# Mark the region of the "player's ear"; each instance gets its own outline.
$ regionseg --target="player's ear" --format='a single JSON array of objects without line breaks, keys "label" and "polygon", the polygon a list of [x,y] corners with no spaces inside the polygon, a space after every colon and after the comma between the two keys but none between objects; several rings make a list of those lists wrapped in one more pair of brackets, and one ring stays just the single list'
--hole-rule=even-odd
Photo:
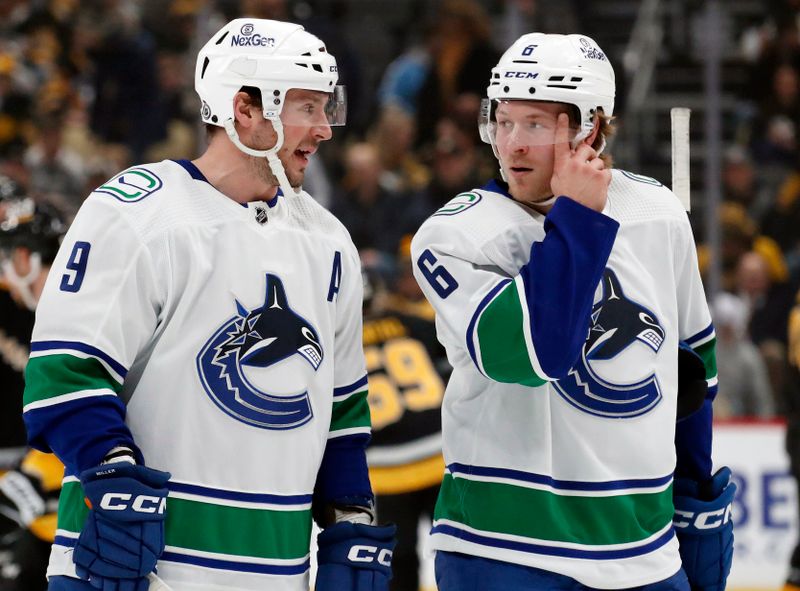
[{"label": "player's ear", "polygon": [[600,119],[599,115],[596,111],[593,117],[593,129],[591,133],[583,140],[583,144],[584,143],[592,147],[599,133],[600,127]]},{"label": "player's ear", "polygon": [[251,97],[246,92],[240,91],[235,94],[233,98],[233,108],[235,120],[241,127],[248,128],[252,126],[256,120],[257,115],[260,114],[261,108],[255,105]]}]

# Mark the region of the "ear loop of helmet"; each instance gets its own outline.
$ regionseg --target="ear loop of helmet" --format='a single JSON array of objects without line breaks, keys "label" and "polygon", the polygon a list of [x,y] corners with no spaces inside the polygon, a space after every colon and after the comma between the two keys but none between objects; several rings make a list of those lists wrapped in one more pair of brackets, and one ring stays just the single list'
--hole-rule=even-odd
[{"label": "ear loop of helmet", "polygon": [[[283,124],[279,117],[271,118],[264,118],[269,120],[272,124],[277,136],[276,143],[272,148],[265,150],[258,150],[245,146],[241,141],[235,128],[233,119],[225,120],[224,127],[228,136],[238,149],[248,155],[259,158],[266,158],[272,173],[278,179],[279,185],[285,197],[288,198],[298,195],[297,191],[291,186],[282,164],[277,154],[282,146],[284,138],[283,131]],[[278,212],[282,211],[282,208],[276,208]]]}]

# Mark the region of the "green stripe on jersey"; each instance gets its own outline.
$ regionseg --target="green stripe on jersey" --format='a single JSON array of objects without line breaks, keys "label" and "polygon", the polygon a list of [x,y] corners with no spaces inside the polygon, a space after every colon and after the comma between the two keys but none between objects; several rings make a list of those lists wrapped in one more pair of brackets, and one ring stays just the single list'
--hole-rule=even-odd
[{"label": "green stripe on jersey", "polygon": [[512,281],[492,300],[480,316],[477,327],[477,340],[484,371],[489,377],[497,381],[507,383],[517,383],[533,387],[543,385],[546,381],[535,372],[529,357],[523,326],[525,321],[515,282]]},{"label": "green stripe on jersey", "polygon": [[25,375],[26,386],[24,391],[23,400],[24,405],[79,391],[105,389],[109,389],[117,393],[122,389],[122,385],[110,374],[99,360],[95,358],[82,358],[67,354],[54,354],[44,356],[32,357],[27,364]]},{"label": "green stripe on jersey", "polygon": [[364,390],[351,395],[343,401],[333,403],[330,432],[333,432],[347,429],[371,426],[369,405],[367,397],[368,391]]},{"label": "green stripe on jersey", "polygon": [[643,540],[662,530],[673,518],[672,487],[653,493],[622,494],[613,496],[589,496],[559,495],[552,492],[502,483],[469,480],[446,474],[441,487],[435,511],[435,519],[448,519],[479,530],[525,537],[530,539],[579,544],[590,546],[631,543]]},{"label": "green stripe on jersey", "polygon": [[706,379],[711,379],[717,375],[717,367],[715,351],[716,339],[715,337],[707,342],[695,348],[695,352],[700,356],[704,364],[706,372]]},{"label": "green stripe on jersey", "polygon": [[[281,511],[277,510],[246,508],[214,504],[168,496],[166,513],[165,534],[166,544],[178,548],[230,555],[270,559],[297,559],[305,557],[309,551],[311,528],[311,509]],[[89,511],[83,499],[83,493],[79,482],[66,482],[61,493],[58,516],[58,529],[78,533],[82,528]]]}]

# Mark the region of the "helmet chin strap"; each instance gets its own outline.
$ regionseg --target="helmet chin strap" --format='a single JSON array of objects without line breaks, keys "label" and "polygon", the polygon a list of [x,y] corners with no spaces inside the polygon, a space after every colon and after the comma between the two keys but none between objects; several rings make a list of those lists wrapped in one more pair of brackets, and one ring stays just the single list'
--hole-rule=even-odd
[{"label": "helmet chin strap", "polygon": [[29,310],[34,311],[38,302],[31,288],[34,282],[41,272],[42,268],[41,258],[38,252],[30,254],[30,271],[23,277],[19,276],[16,271],[12,262],[7,260],[2,262],[2,271],[8,283],[18,292],[19,296],[23,303]]},{"label": "helmet chin strap", "polygon": [[235,128],[234,121],[231,119],[224,122],[224,127],[228,136],[237,148],[244,153],[257,158],[266,158],[272,173],[278,179],[279,185],[286,198],[297,195],[297,191],[292,187],[287,177],[282,164],[277,154],[283,143],[283,126],[282,121],[278,118],[270,119],[277,136],[275,145],[271,148],[266,150],[257,150],[244,145],[241,141]]}]

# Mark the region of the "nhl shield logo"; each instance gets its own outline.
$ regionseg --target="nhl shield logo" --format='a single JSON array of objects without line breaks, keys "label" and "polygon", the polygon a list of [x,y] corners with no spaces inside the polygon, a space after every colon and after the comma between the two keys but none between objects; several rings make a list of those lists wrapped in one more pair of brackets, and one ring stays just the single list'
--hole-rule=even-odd
[{"label": "nhl shield logo", "polygon": [[265,298],[262,306],[249,310],[236,300],[237,314],[224,323],[209,340],[198,355],[196,360],[199,376],[207,394],[218,407],[233,418],[256,427],[274,430],[283,430],[296,428],[310,421],[313,415],[307,388],[308,382],[321,365],[324,355],[318,332],[310,323],[290,308],[283,282],[275,275],[267,273]]},{"label": "nhl shield logo", "polygon": [[[661,389],[656,375],[652,372],[626,383],[612,382],[602,377],[604,364],[627,353],[635,355],[638,362],[625,363],[634,371],[640,367],[649,365],[646,359],[658,352],[665,338],[665,332],[655,314],[643,306],[627,298],[615,273],[607,267],[602,280],[602,299],[593,306],[589,332],[581,352],[581,357],[567,376],[554,382],[556,389],[565,400],[577,408],[590,414],[610,418],[630,418],[642,415],[655,408],[662,398]],[[639,349],[633,347],[638,343]]]}]

